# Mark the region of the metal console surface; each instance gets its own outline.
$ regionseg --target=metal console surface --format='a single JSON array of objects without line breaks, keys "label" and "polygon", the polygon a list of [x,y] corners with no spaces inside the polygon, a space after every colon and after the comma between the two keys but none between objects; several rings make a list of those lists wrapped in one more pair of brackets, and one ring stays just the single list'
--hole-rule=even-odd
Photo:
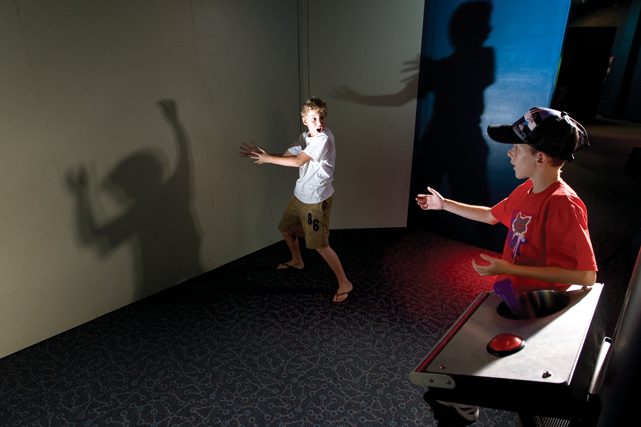
[{"label": "metal console surface", "polygon": [[[516,320],[504,318],[496,311],[502,300],[495,292],[482,293],[415,369],[410,375],[410,380],[415,384],[429,387],[431,393],[436,399],[549,416],[570,416],[585,401],[603,340],[606,320],[604,305],[601,301],[603,285],[597,284],[589,288],[579,288],[566,292],[569,302],[565,308],[558,312],[538,319]],[[504,333],[514,334],[525,340],[526,346],[516,353],[501,357],[490,354],[487,350],[488,343],[496,336]]]}]

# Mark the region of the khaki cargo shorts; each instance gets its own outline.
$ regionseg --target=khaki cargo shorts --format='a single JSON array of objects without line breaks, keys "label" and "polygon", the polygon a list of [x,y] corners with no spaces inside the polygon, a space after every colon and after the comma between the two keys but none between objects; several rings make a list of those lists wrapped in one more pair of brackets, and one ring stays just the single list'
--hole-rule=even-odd
[{"label": "khaki cargo shorts", "polygon": [[329,227],[333,195],[324,201],[314,204],[306,204],[300,201],[294,196],[291,197],[277,228],[281,231],[299,236],[305,238],[306,247],[310,249],[316,249],[329,247]]}]

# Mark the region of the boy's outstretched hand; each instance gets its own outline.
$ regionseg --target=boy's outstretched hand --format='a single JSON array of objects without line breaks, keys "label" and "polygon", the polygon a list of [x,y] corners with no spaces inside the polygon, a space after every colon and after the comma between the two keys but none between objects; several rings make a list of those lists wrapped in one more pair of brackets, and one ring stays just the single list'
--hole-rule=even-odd
[{"label": "boy's outstretched hand", "polygon": [[240,147],[240,153],[241,157],[245,157],[252,158],[252,153],[258,151],[258,147],[255,145],[253,141],[252,141],[250,146],[245,143]]},{"label": "boy's outstretched hand", "polygon": [[442,210],[444,203],[444,198],[435,190],[427,186],[428,191],[433,194],[429,195],[425,194],[419,194],[416,199],[420,207],[424,210]]},{"label": "boy's outstretched hand", "polygon": [[257,161],[253,162],[257,164],[269,163],[268,159],[271,155],[267,151],[260,147],[257,147],[252,141],[250,146],[244,143],[240,148],[240,153],[241,157],[248,157]]},{"label": "boy's outstretched hand", "polygon": [[255,159],[257,160],[254,163],[258,164],[269,163],[271,162],[268,160],[271,155],[265,150],[261,147],[257,147],[259,148],[251,153],[250,158]]},{"label": "boy's outstretched hand", "polygon": [[482,276],[488,276],[502,274],[507,274],[505,266],[512,265],[503,259],[495,258],[485,254],[480,254],[480,257],[484,260],[489,262],[491,264],[485,265],[481,265],[472,260],[473,267],[477,273],[478,273]]}]

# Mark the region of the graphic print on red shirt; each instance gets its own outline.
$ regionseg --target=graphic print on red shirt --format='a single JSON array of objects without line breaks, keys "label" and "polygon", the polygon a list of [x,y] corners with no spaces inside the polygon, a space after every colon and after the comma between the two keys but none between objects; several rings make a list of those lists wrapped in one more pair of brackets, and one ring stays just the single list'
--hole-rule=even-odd
[{"label": "graphic print on red shirt", "polygon": [[520,253],[520,245],[530,243],[526,235],[528,231],[528,226],[532,220],[532,216],[523,215],[521,212],[516,213],[513,217],[510,230],[508,234],[508,244],[512,251],[512,262],[515,263],[517,257]]}]

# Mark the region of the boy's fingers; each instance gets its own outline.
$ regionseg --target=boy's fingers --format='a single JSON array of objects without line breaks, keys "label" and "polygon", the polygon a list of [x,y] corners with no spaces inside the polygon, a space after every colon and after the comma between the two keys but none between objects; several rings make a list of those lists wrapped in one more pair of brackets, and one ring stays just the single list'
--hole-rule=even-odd
[{"label": "boy's fingers", "polygon": [[493,257],[486,254],[480,254],[480,257],[485,260],[489,262],[496,260],[497,259]]},{"label": "boy's fingers", "polygon": [[477,266],[474,268],[478,271],[487,271],[487,269],[494,265],[494,262],[496,259],[490,256],[484,254],[480,254],[480,256],[483,260],[488,262],[490,264],[478,264],[473,260],[474,265]]}]

